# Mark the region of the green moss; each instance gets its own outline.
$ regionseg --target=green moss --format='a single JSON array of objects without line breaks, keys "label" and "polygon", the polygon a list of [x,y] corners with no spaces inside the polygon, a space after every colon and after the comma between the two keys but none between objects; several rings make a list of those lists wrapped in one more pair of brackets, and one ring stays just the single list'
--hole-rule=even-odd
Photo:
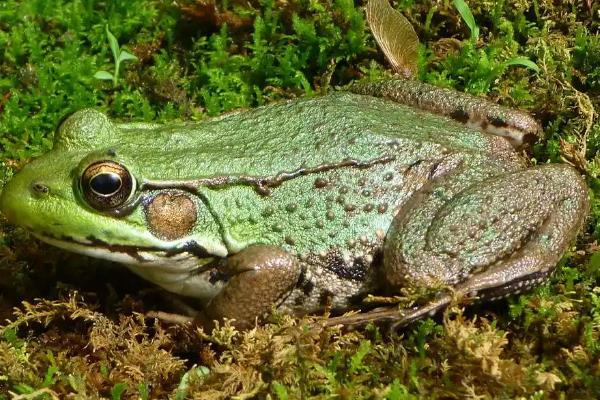
[{"label": "green moss", "polygon": [[[600,260],[597,242],[600,238],[600,183],[600,124],[595,110],[600,106],[600,3],[575,1],[469,1],[480,34],[474,36],[451,2],[404,0],[396,3],[413,24],[422,41],[419,64],[421,80],[453,87],[531,111],[543,124],[546,138],[533,148],[533,162],[570,162],[585,174],[591,193],[591,214],[585,234],[560,265],[554,278],[531,293],[468,309],[468,315],[454,309],[441,319],[420,321],[401,332],[389,335],[372,326],[350,332],[320,326],[319,320],[280,318],[253,331],[239,332],[226,325],[209,334],[189,329],[150,324],[133,313],[166,306],[151,291],[137,292],[144,284],[120,268],[64,253],[33,242],[20,230],[3,226],[0,250],[0,318],[10,318],[0,337],[0,399],[9,398],[9,392],[47,399],[76,395],[82,398],[227,398],[231,396],[288,399],[316,397],[403,399],[430,398],[600,398]],[[360,78],[370,79],[390,73],[367,30],[360,5],[348,0],[294,0],[211,1],[121,0],[106,2],[87,0],[6,0],[0,3],[0,147],[5,175],[50,148],[53,131],[63,116],[82,107],[96,106],[116,118],[146,120],[198,119],[240,107],[251,107],[285,98],[315,95]],[[140,59],[124,65],[117,86],[93,78],[97,70],[112,70],[112,55],[106,39],[106,24],[123,46]],[[87,293],[83,298],[68,294],[75,287]],[[534,72],[526,58],[537,65],[539,72]]]}]

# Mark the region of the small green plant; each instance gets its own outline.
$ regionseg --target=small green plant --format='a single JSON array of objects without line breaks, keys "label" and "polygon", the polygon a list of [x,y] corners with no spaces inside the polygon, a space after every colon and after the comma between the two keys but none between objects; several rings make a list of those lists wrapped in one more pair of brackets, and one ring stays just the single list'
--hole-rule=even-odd
[{"label": "small green plant", "polygon": [[[477,48],[477,43],[480,33],[480,29],[467,3],[463,0],[454,0],[453,3],[465,23],[468,27],[471,34],[470,40],[466,48],[466,52],[470,51],[474,53],[476,59],[485,60],[484,63],[489,63],[489,67],[493,65],[493,59],[489,59],[485,49],[481,49]],[[521,66],[529,69],[539,74],[540,70],[536,63],[530,60],[529,58],[521,56],[515,56],[505,61],[501,62],[496,66],[492,67],[493,72],[490,75],[490,82],[498,76],[504,73],[509,66]]]},{"label": "small green plant", "polygon": [[479,36],[479,27],[476,22],[474,17],[467,3],[463,0],[454,0],[453,3],[462,18],[469,28],[471,33],[471,40],[476,42]]},{"label": "small green plant", "polygon": [[119,400],[121,399],[123,394],[127,389],[127,385],[124,383],[116,383],[111,390],[111,399],[114,400]]},{"label": "small green plant", "polygon": [[101,70],[96,72],[94,76],[96,79],[105,80],[113,80],[113,86],[117,86],[119,77],[120,67],[121,63],[128,60],[137,60],[137,57],[125,50],[121,49],[116,38],[110,31],[107,24],[106,27],[106,32],[109,44],[113,55],[115,67],[113,73],[106,71]]},{"label": "small green plant", "polygon": [[206,377],[210,374],[210,369],[204,366],[194,366],[189,370],[182,376],[176,391],[175,398],[177,400],[184,400],[187,396],[190,384],[190,382],[196,380],[200,381]]}]

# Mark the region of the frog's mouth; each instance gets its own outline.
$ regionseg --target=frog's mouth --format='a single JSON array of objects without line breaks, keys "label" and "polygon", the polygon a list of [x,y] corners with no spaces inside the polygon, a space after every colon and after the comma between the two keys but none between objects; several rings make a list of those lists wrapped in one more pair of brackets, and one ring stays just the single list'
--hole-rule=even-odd
[{"label": "frog's mouth", "polygon": [[123,264],[143,267],[176,269],[181,272],[194,270],[195,271],[214,260],[215,256],[211,254],[205,249],[194,241],[190,241],[178,246],[166,249],[157,247],[110,244],[91,236],[84,241],[78,240],[71,237],[64,237],[58,238],[46,234],[32,233],[35,237],[42,241],[57,247],[96,258],[104,259]]}]

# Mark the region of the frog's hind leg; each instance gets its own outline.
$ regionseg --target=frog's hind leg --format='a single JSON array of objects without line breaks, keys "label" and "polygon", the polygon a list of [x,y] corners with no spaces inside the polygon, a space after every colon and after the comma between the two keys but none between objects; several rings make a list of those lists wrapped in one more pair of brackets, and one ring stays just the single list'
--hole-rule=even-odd
[{"label": "frog's hind leg", "polygon": [[504,137],[517,149],[534,142],[541,136],[542,130],[537,121],[527,113],[523,111],[502,106],[484,98],[476,97],[453,89],[437,87],[420,81],[395,78],[377,82],[353,84],[350,88],[350,92],[389,99],[395,102],[451,118],[460,123],[489,134]]},{"label": "frog's hind leg", "polygon": [[[587,188],[578,173],[567,165],[552,164],[503,175],[477,183],[459,193],[447,202],[440,201],[435,188],[424,189],[399,211],[388,233],[384,247],[384,272],[389,282],[395,287],[410,286],[435,288],[442,286],[452,286],[458,295],[470,295],[485,299],[494,299],[522,291],[538,283],[551,273],[583,224],[588,208]],[[450,296],[442,296],[433,302],[411,312],[413,316],[407,315],[407,319],[414,319],[425,312],[432,313],[450,303]]]}]

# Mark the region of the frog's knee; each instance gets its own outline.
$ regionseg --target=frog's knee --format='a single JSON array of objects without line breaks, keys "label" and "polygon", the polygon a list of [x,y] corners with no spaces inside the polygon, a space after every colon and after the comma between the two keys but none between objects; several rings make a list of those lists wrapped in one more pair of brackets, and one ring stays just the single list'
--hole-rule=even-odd
[{"label": "frog's knee", "polygon": [[582,227],[589,210],[588,189],[581,175],[572,167],[562,164],[547,164],[528,170],[544,176],[547,183],[541,187],[538,193],[532,198],[540,202],[551,202],[551,209],[549,214],[533,239],[537,239],[541,245],[551,252],[559,252],[559,258],[569,245]]},{"label": "frog's knee", "polygon": [[527,171],[538,171],[549,179],[550,184],[547,189],[553,191],[555,201],[561,202],[568,200],[566,205],[568,209],[584,218],[587,214],[589,205],[588,194],[588,189],[581,174],[577,170],[570,166],[565,164],[547,164],[533,168]]}]

